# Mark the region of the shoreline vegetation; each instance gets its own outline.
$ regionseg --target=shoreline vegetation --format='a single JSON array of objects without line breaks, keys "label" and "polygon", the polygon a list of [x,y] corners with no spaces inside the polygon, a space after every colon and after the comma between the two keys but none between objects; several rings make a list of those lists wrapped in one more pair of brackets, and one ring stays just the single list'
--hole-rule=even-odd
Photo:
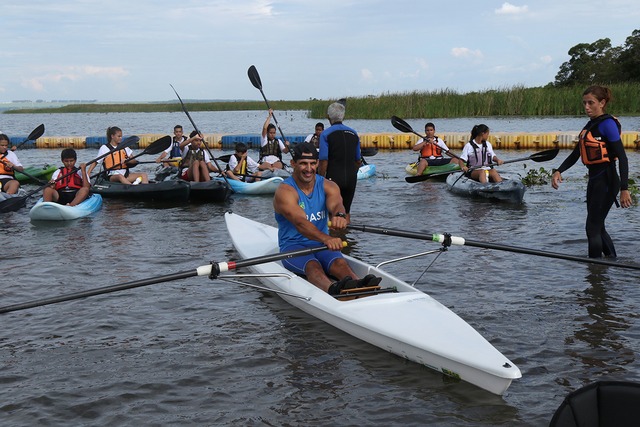
[{"label": "shoreline vegetation", "polygon": [[[507,116],[580,116],[585,114],[580,99],[586,86],[572,87],[559,87],[549,85],[542,87],[526,88],[522,86],[463,93],[450,89],[427,91],[417,91],[348,98],[348,119],[386,119],[394,115],[406,118],[445,118]],[[181,105],[177,102],[144,103],[74,104],[53,108],[28,108],[5,110],[3,114],[71,113],[144,112],[182,112]],[[607,85],[612,89],[613,97],[609,110],[617,116],[640,115],[640,83],[628,82]],[[189,111],[229,111],[264,110],[266,107],[263,101],[229,101],[203,102],[186,100]],[[283,100],[270,102],[272,108],[282,111],[291,110],[307,110],[310,118],[322,119],[326,117],[326,108],[333,100],[310,99],[305,101],[293,101]]]}]

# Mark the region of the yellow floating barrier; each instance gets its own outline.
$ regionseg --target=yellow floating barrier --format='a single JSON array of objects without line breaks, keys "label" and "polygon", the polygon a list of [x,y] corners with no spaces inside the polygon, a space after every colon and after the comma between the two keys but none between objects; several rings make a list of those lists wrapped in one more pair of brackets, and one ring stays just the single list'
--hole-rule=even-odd
[{"label": "yellow floating barrier", "polygon": [[41,137],[36,140],[36,148],[50,148],[48,149],[67,148],[82,149],[86,148],[86,137]]},{"label": "yellow floating barrier", "polygon": [[139,139],[138,144],[138,148],[144,149],[148,147],[151,143],[167,135],[165,134],[138,134]]},{"label": "yellow floating barrier", "polygon": [[205,134],[204,136],[204,140],[208,147],[212,149],[214,148],[221,149],[222,147],[222,138],[223,134],[208,134],[210,135]]},{"label": "yellow floating barrier", "polygon": [[624,147],[626,148],[624,149],[637,149],[640,144],[640,135],[637,133],[628,132],[623,132],[621,135],[621,139]]},{"label": "yellow floating barrier", "polygon": [[563,149],[573,149],[578,141],[579,133],[559,133],[557,136],[558,144],[558,148]]},{"label": "yellow floating barrier", "polygon": [[439,139],[440,137],[450,149],[456,149],[461,150],[470,138],[470,134],[466,133],[446,133],[438,135]]}]

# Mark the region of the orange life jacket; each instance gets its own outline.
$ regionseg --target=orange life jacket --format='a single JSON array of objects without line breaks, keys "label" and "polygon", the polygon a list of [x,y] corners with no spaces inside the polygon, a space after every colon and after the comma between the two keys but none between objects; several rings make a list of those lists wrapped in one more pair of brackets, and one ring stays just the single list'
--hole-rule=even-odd
[{"label": "orange life jacket", "polygon": [[442,157],[442,148],[436,145],[438,141],[438,137],[435,137],[435,142],[425,144],[422,148],[420,152],[420,158],[438,157]]},{"label": "orange life jacket", "polygon": [[15,174],[14,170],[12,169],[8,169],[4,161],[1,161],[1,160],[6,158],[6,155],[0,158],[0,175],[5,175],[14,176]]},{"label": "orange life jacket", "polygon": [[124,163],[128,158],[125,149],[117,150],[113,150],[109,147],[112,151],[104,158],[104,164],[105,170],[109,170],[128,169],[128,168]]},{"label": "orange life jacket", "polygon": [[[82,188],[83,184],[82,178],[76,173],[78,170],[77,168],[69,169],[65,167],[61,167],[59,170],[59,177],[65,177],[55,182],[55,189],[59,191],[64,189],[75,190]],[[68,174],[68,176],[64,176]]]},{"label": "orange life jacket", "polygon": [[581,159],[585,165],[591,165],[611,162],[614,158],[610,158],[607,147],[607,141],[603,139],[598,129],[598,124],[605,120],[610,118],[615,121],[619,132],[621,131],[621,125],[617,118],[607,114],[605,114],[590,122],[584,127],[579,136],[579,143]]}]

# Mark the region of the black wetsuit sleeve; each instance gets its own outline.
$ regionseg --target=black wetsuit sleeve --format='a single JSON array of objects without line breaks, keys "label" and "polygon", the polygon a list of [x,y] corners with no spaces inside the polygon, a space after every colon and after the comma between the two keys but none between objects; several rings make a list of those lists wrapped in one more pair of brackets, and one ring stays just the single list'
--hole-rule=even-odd
[{"label": "black wetsuit sleeve", "polygon": [[577,162],[580,157],[580,153],[579,144],[576,144],[576,146],[572,152],[570,154],[557,169],[560,173],[562,173],[567,170],[571,167]]},{"label": "black wetsuit sleeve", "polygon": [[621,190],[628,190],[628,159],[625,152],[623,144],[621,140],[616,141],[608,143],[609,148],[612,152],[612,157],[617,158],[619,167]]}]

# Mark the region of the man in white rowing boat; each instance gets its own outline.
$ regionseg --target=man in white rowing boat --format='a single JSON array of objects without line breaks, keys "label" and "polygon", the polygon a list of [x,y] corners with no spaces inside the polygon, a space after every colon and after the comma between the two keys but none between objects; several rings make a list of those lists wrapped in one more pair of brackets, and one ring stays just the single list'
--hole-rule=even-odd
[{"label": "man in white rowing boat", "polygon": [[[293,147],[291,164],[294,174],[283,181],[276,191],[274,198],[275,217],[278,224],[279,247],[281,252],[326,245],[328,250],[281,261],[286,268],[298,274],[305,275],[309,282],[332,295],[338,295],[342,290],[379,285],[381,279],[370,274],[359,280],[341,253],[342,239],[328,235],[330,218],[332,229],[346,229],[348,222],[339,188],[336,183],[316,174],[318,163],[318,153],[313,144],[304,142]],[[329,276],[339,279],[334,281]]]}]

